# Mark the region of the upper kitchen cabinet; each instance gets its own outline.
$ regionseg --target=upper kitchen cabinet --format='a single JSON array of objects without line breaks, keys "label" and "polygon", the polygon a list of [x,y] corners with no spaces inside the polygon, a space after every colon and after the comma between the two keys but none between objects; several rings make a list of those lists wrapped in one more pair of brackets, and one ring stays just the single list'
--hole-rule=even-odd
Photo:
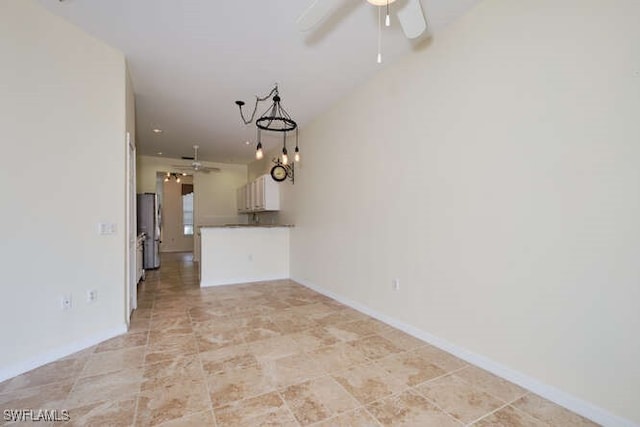
[{"label": "upper kitchen cabinet", "polygon": [[238,204],[237,202],[238,212],[244,213],[248,212],[277,211],[280,209],[280,193],[278,183],[272,180],[270,175],[266,174],[259,177],[255,180],[238,189],[237,192]]}]

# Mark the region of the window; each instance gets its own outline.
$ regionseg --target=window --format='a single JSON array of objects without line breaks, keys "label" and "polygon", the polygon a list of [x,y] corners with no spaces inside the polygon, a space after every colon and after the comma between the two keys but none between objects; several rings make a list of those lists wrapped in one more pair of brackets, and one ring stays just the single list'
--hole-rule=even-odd
[{"label": "window", "polygon": [[193,207],[193,199],[194,195],[193,190],[193,184],[182,184],[182,197],[183,219],[183,235],[190,236],[194,234]]}]

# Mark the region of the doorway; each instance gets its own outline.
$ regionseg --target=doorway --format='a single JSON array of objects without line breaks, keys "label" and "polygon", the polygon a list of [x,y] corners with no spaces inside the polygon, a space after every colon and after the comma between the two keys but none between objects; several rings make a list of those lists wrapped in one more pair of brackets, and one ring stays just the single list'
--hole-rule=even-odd
[{"label": "doorway", "polygon": [[194,183],[193,176],[188,174],[167,172],[158,172],[158,189],[162,219],[161,238],[161,252],[192,252],[194,245],[194,211],[193,207],[194,193]]}]

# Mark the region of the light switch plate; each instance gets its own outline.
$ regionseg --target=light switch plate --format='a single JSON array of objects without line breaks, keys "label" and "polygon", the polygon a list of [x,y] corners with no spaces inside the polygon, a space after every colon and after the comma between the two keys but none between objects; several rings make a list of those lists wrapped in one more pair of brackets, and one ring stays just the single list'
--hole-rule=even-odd
[{"label": "light switch plate", "polygon": [[99,223],[98,226],[98,233],[101,235],[111,235],[116,234],[117,230],[117,225],[114,223]]}]

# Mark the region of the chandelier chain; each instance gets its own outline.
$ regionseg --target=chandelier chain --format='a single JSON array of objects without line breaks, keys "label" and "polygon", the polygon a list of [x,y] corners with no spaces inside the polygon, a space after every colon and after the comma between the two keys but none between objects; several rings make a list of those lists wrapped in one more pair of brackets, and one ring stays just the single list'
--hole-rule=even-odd
[{"label": "chandelier chain", "polygon": [[267,96],[261,97],[256,96],[256,98],[253,111],[249,120],[246,119],[243,113],[242,106],[238,103],[241,117],[245,125],[252,123],[255,117],[256,111],[257,113],[258,104],[263,101],[267,100],[273,96],[279,94],[278,90],[278,86],[276,85]]}]

